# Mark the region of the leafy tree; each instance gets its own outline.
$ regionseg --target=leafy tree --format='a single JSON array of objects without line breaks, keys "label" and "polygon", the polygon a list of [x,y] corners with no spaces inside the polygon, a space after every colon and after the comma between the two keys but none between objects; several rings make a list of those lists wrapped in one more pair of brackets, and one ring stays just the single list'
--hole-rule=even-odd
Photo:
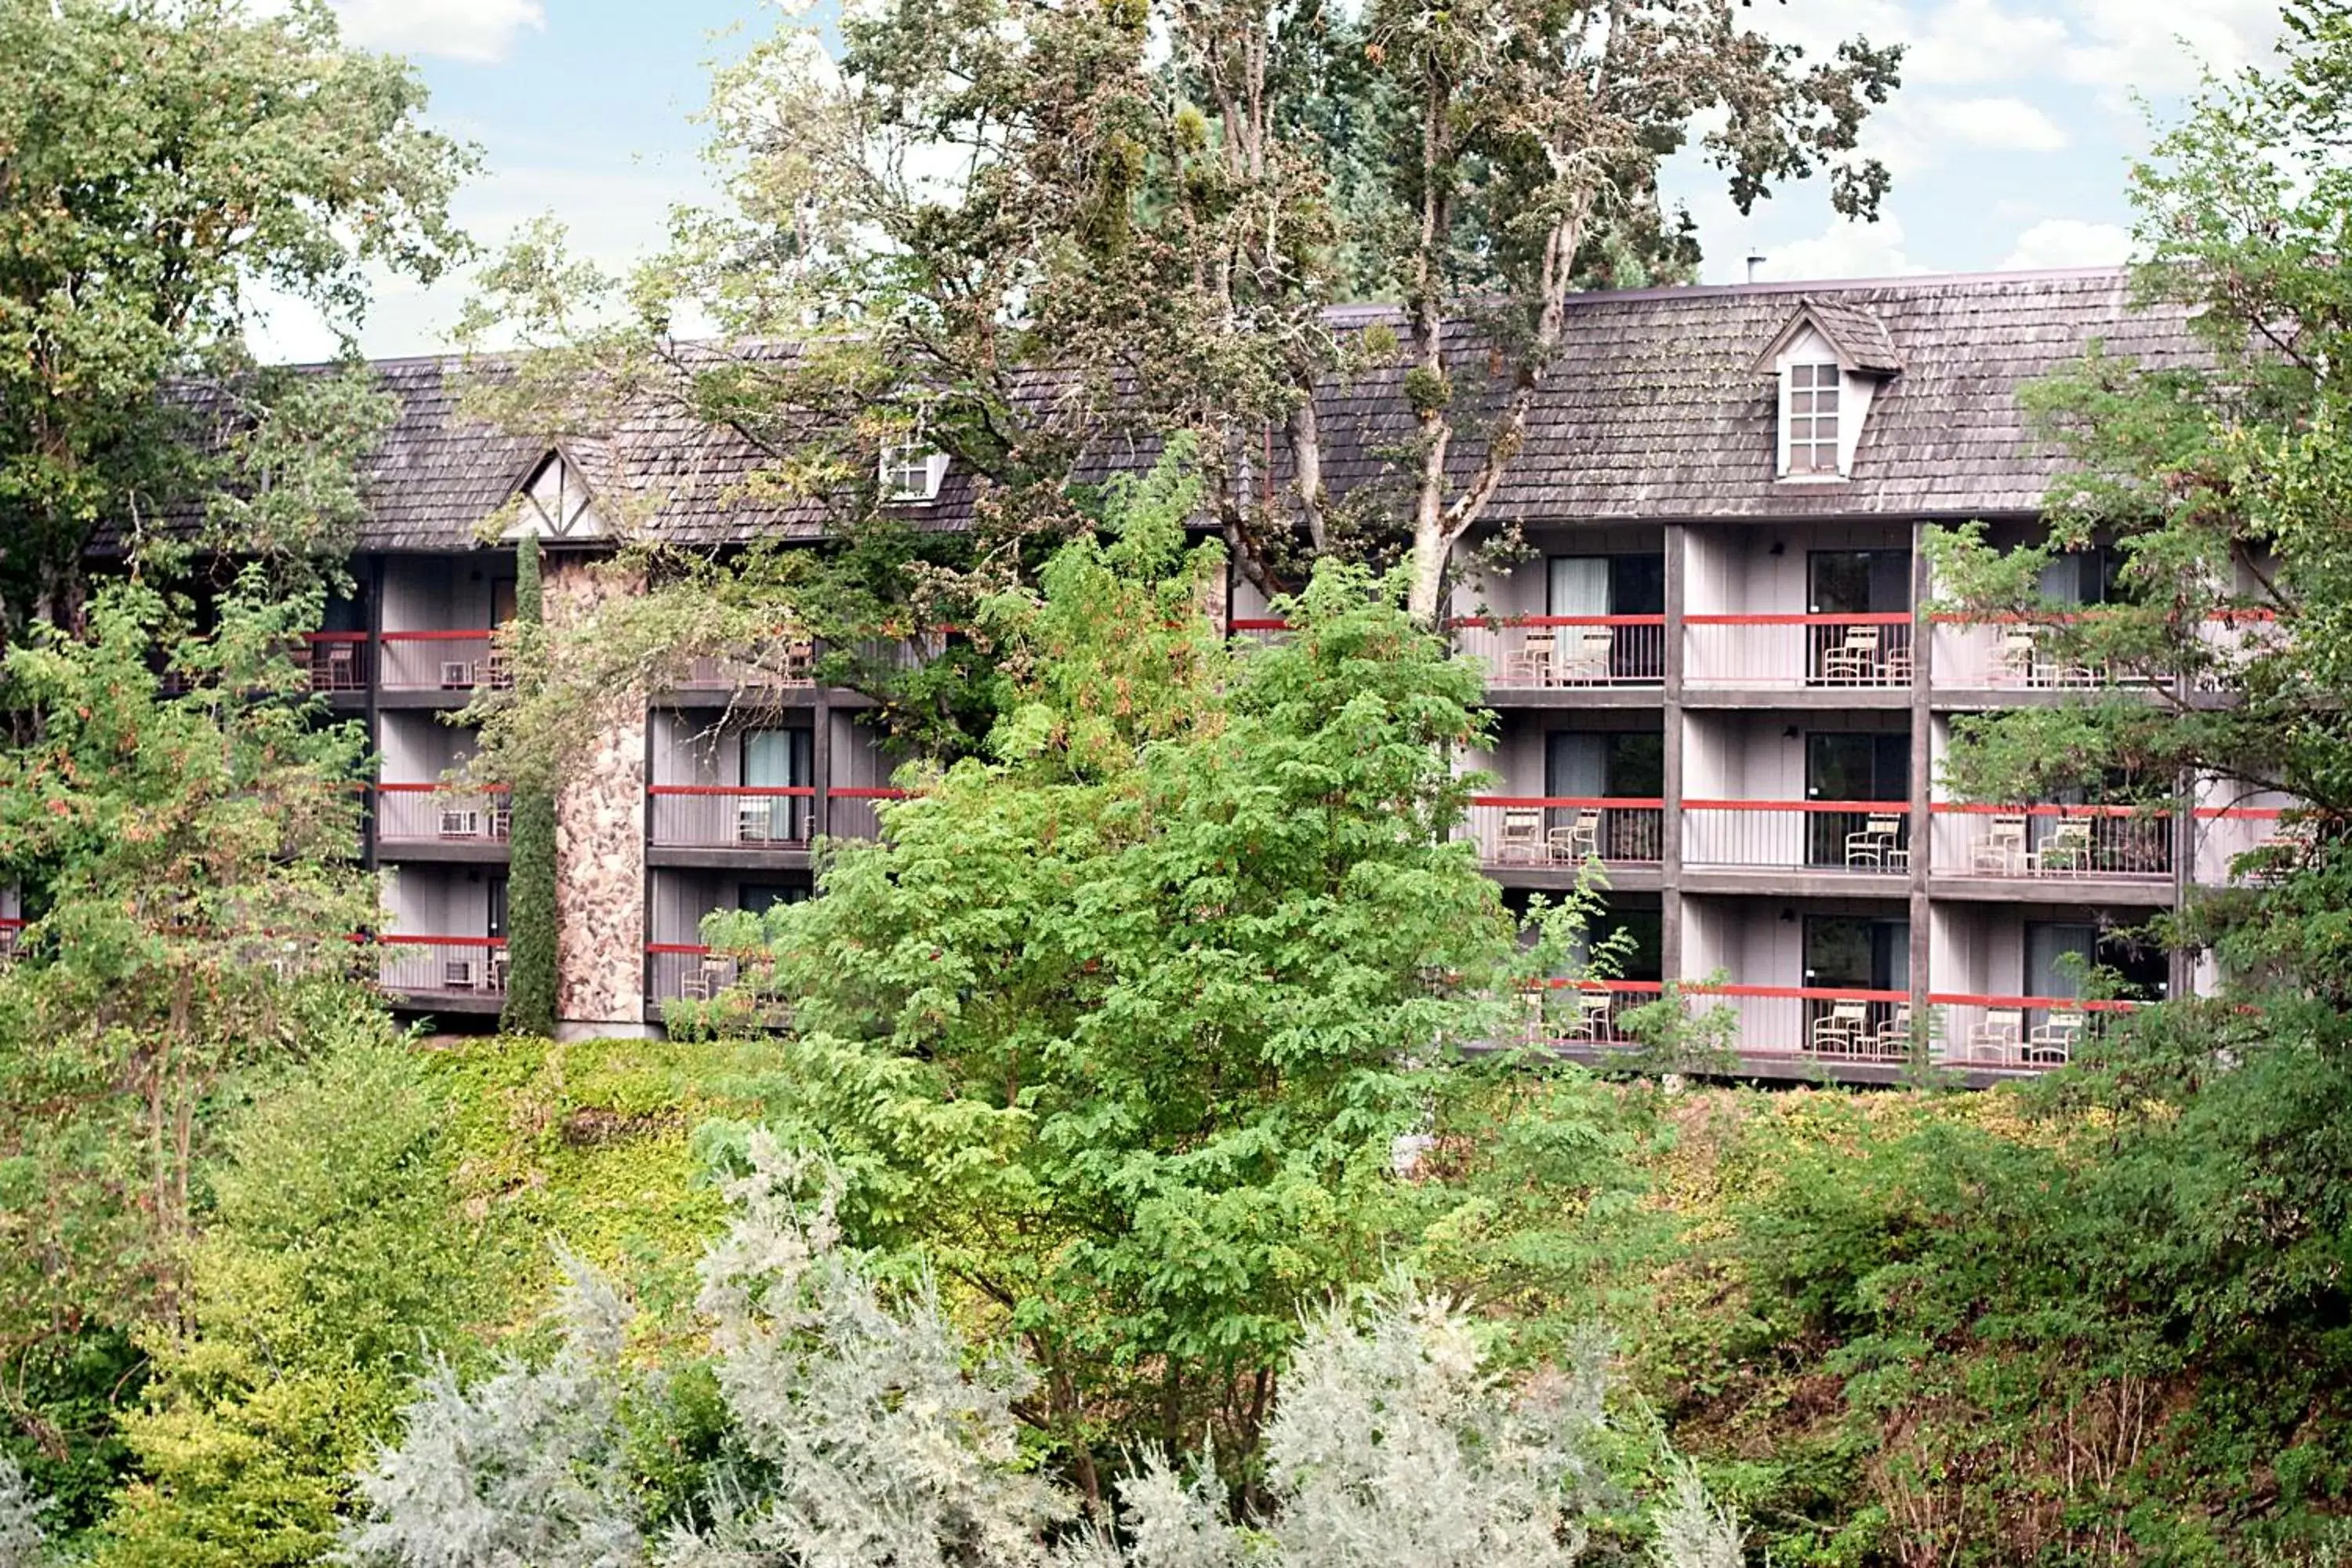
[{"label": "leafy tree", "polygon": [[[257,568],[219,605],[209,630],[191,626],[185,609],[140,582],[112,584],[94,596],[82,635],[40,627],[0,666],[16,732],[0,760],[0,874],[19,889],[28,920],[0,984],[0,1352],[19,1370],[106,1331],[181,1318],[181,1257],[201,1201],[201,1166],[216,1141],[218,1114],[247,1070],[304,1052],[327,1026],[374,1004],[355,984],[356,933],[373,909],[373,887],[355,864],[363,738],[355,725],[331,723],[285,651],[320,613],[319,595],[271,598]],[[38,1411],[12,1403],[9,1413],[47,1460],[66,1459],[69,1442]]]},{"label": "leafy tree", "polygon": [[[508,991],[502,1012],[502,1026],[519,1034],[552,1035],[556,1020],[559,955],[557,894],[555,781],[550,777],[526,776],[509,783],[509,864],[508,929]],[[517,543],[515,641],[535,650],[542,637],[543,615],[540,542],[528,532]],[[529,654],[518,660],[517,681],[535,681],[542,661]]]},{"label": "leafy tree", "polygon": [[[1298,590],[1322,553],[1380,566],[1411,556],[1414,615],[1432,620],[1449,560],[1519,454],[1532,402],[1555,366],[1571,291],[1687,277],[1696,257],[1688,222],[1664,210],[1658,168],[1696,135],[1743,210],[1780,183],[1827,171],[1839,211],[1874,216],[1886,174],[1853,153],[1862,122],[1894,86],[1899,51],[1853,42],[1822,63],[1745,30],[1733,0],[1458,6],[1222,4],[1006,5],[1000,0],[900,0],[830,23],[788,26],[717,76],[709,116],[726,205],[681,216],[670,250],[623,280],[567,259],[561,229],[543,225],[488,272],[470,322],[526,350],[478,388],[477,407],[494,419],[551,432],[603,430],[645,408],[723,430],[759,455],[751,496],[809,510],[838,541],[780,602],[837,650],[827,674],[875,692],[898,731],[947,756],[975,750],[989,725],[990,645],[976,637],[918,670],[840,651],[913,628],[975,626],[988,595],[1024,584],[1092,514],[1088,487],[1110,460],[1182,433],[1204,474],[1203,503],[1241,571],[1269,593]],[[1416,425],[1371,452],[1390,471],[1341,494],[1314,394],[1363,377],[1401,384]],[[970,531],[921,528],[882,490],[878,453],[942,450],[975,498]],[[1327,307],[1366,300],[1397,302],[1389,319],[1343,327]],[[718,332],[685,342],[677,321]]]},{"label": "leafy tree", "polygon": [[[428,1381],[407,1415],[407,1435],[362,1480],[371,1508],[349,1542],[354,1562],[439,1568],[743,1563],[1065,1564],[1069,1568],[1207,1568],[1262,1558],[1287,1568],[1349,1568],[1393,1561],[1526,1568],[1578,1561],[1602,1510],[1601,1363],[1592,1356],[1515,1389],[1486,1369],[1469,1321],[1444,1301],[1393,1290],[1361,1314],[1325,1310],[1306,1327],[1269,1425],[1269,1506],[1255,1517],[1233,1514],[1213,1479],[1190,1480],[1162,1456],[1120,1488],[1114,1519],[1024,1463],[1015,1408],[1041,1370],[968,1347],[925,1282],[889,1300],[865,1265],[841,1245],[838,1178],[755,1134],[729,1234],[704,1257],[699,1308],[710,1326],[707,1355],[648,1373],[626,1356],[632,1319],[608,1284],[583,1269],[566,1294],[562,1348],[542,1366],[517,1361],[470,1388],[444,1371]],[[1738,1528],[1687,1479],[1678,1484],[1659,1552],[1671,1568],[1714,1568],[1738,1561]],[[641,1461],[691,1431],[695,1462],[648,1477]]]},{"label": "leafy tree", "polygon": [[133,1478],[102,1531],[93,1561],[114,1568],[316,1564],[331,1556],[355,1470],[391,1433],[426,1342],[447,1343],[479,1296],[461,1231],[453,1225],[452,1163],[444,1133],[445,1106],[407,1043],[391,1036],[381,1014],[361,1014],[320,1043],[319,1061],[266,1084],[225,1134],[205,1226],[189,1252],[185,1327],[149,1331],[155,1369],[144,1407],[126,1420]]},{"label": "leafy tree", "polygon": [[[1956,727],[1953,782],[1980,798],[2038,799],[2062,788],[2122,789],[2122,797],[2168,805],[2189,779],[2216,780],[2222,804],[2275,791],[2307,803],[2304,823],[2264,857],[2260,886],[2203,900],[2174,939],[2210,944],[2239,985],[2316,988],[2338,1008],[2352,1008],[2352,973],[2336,919],[2352,890],[2344,823],[2352,819],[2352,735],[2339,695],[2352,678],[2352,554],[2340,524],[2352,479],[2343,433],[2352,420],[2352,284],[2335,254],[2352,211],[2352,171],[2343,160],[2342,105],[2352,79],[2352,35],[2341,0],[2291,0],[2282,66],[2216,84],[2136,174],[2142,259],[2134,276],[2142,307],[2185,319],[2203,352],[2199,363],[2147,363],[2102,351],[2030,393],[2031,405],[2075,461],[2051,495],[2052,535],[2044,547],[1999,552],[1973,530],[1940,542],[1940,566],[1974,612],[2023,616],[2050,659],[2111,669],[2130,687],[2061,707],[1994,715]],[[2056,556],[2104,544],[2118,560],[2119,594],[2087,614],[2043,596],[2039,580]]]},{"label": "leafy tree", "polygon": [[1097,1466],[1139,1432],[1176,1453],[1213,1427],[1222,1452],[1252,1455],[1265,1429],[1275,1367],[1297,1338],[1301,1303],[1379,1276],[1383,1250],[1441,1195],[1394,1180],[1395,1141],[1429,1122],[1455,1045],[1494,1038],[1521,1015],[1500,1003],[1537,965],[1467,845],[1445,839],[1475,781],[1454,774],[1444,750],[1480,734],[1480,675],[1406,618],[1390,589],[1334,561],[1288,611],[1298,629],[1285,644],[1236,658],[1193,608],[1218,550],[1182,546],[1196,488],[1166,464],[1147,481],[1114,487],[1105,541],[1074,541],[1045,568],[1042,592],[992,600],[983,626],[1006,649],[1009,685],[991,760],[959,762],[886,816],[885,843],[833,846],[818,900],[753,917],[719,917],[710,934],[793,1008],[798,1039],[778,1068],[775,1097],[790,1135],[824,1150],[849,1173],[848,1213],[862,1239],[916,1250],[1021,1333],[1046,1379],[1023,1414],[1061,1445],[1093,1495]]},{"label": "leafy tree", "polygon": [[[355,511],[348,466],[336,455],[383,416],[378,403],[356,379],[254,374],[242,336],[262,287],[318,310],[348,338],[365,307],[367,267],[430,280],[459,248],[446,205],[470,156],[419,122],[425,90],[405,64],[342,47],[325,4],[300,0],[261,16],[232,0],[7,0],[0,5],[0,626],[12,631],[28,617],[68,618],[78,605],[83,551],[102,523],[134,552],[194,535],[205,542],[326,549]],[[193,376],[211,385],[205,396],[163,395],[169,382]],[[197,425],[230,439],[189,439]]]}]

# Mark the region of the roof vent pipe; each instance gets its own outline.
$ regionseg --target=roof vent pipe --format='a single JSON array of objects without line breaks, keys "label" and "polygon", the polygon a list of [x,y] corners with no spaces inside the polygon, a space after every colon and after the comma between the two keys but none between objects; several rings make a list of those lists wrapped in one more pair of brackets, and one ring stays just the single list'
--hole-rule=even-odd
[{"label": "roof vent pipe", "polygon": [[1751,252],[1746,257],[1747,282],[1752,284],[1758,281],[1758,268],[1769,258],[1759,253]]}]

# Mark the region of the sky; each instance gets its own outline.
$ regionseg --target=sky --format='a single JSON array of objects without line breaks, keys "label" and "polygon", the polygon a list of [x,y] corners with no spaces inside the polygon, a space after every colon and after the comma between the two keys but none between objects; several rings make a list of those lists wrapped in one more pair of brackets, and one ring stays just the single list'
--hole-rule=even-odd
[{"label": "sky", "polygon": [[[1755,0],[1752,25],[1817,55],[1853,35],[1906,45],[1903,87],[1866,131],[1865,147],[1890,166],[1895,184],[1877,224],[1837,221],[1819,180],[1785,188],[1742,218],[1708,172],[1686,156],[1669,172],[1668,188],[1699,220],[1706,282],[1739,281],[1755,254],[1758,278],[1850,277],[2107,264],[2127,256],[2126,169],[2149,139],[2148,116],[2169,118],[2206,69],[2226,72],[2265,54],[2277,29],[2273,0]],[[521,221],[551,212],[567,224],[582,254],[615,269],[658,243],[671,205],[708,198],[697,125],[711,59],[736,52],[775,18],[758,0],[334,0],[352,42],[411,56],[431,89],[433,122],[481,149],[486,168],[457,199],[459,221],[489,248]],[[373,356],[440,350],[467,287],[462,275],[426,290],[390,281],[381,289],[361,344]],[[268,358],[312,360],[333,350],[324,329],[281,307],[257,334]]]}]

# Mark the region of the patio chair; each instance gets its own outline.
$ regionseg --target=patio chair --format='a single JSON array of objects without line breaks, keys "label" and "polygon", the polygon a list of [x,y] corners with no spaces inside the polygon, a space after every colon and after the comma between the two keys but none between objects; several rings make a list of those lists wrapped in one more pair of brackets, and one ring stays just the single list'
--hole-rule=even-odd
[{"label": "patio chair", "polygon": [[1579,809],[1573,823],[1551,829],[1546,839],[1552,858],[1578,864],[1599,855],[1601,816],[1599,809]]},{"label": "patio chair", "polygon": [[1811,1031],[1810,1047],[1815,1054],[1852,1055],[1857,1050],[1867,1030],[1868,1008],[1864,1001],[1833,1001],[1829,1012],[1815,1021]]},{"label": "patio chair", "polygon": [[1890,686],[1910,686],[1914,679],[1914,662],[1911,643],[1906,628],[1896,628],[1904,634],[1890,638],[1879,661],[1877,675],[1879,684]]},{"label": "patio chair", "polygon": [[1970,1030],[1967,1042],[1970,1058],[2006,1061],[2015,1058],[2023,1033],[2023,1014],[2017,1008],[1989,1008],[1982,1018]]},{"label": "patio chair", "polygon": [[2031,858],[2033,869],[2042,874],[2083,873],[2091,868],[2093,844],[2090,822],[2082,818],[2058,822]]},{"label": "patio chair", "polygon": [[1877,1030],[1874,1041],[1876,1055],[1883,1058],[1901,1058],[1909,1053],[1912,1035],[1912,1016],[1910,1005],[1906,1003],[1895,1005],[1887,1022]]},{"label": "patio chair", "polygon": [[1992,816],[1984,837],[1971,847],[1971,870],[2013,876],[2028,868],[2030,860],[2027,844],[2027,819],[2022,814]]},{"label": "patio chair", "polygon": [[1902,826],[1900,818],[1886,814],[1868,816],[1864,829],[1846,834],[1844,840],[1845,865],[1850,868],[1891,869],[1907,866],[1907,853],[1897,847]]},{"label": "patio chair", "polygon": [[2057,1065],[2067,1061],[2084,1027],[2084,1015],[2077,1011],[2052,1011],[2044,1023],[2031,1030],[2023,1054],[2024,1061],[2039,1065]]},{"label": "patio chair", "polygon": [[772,837],[772,801],[764,798],[738,801],[738,842],[754,844],[770,842]]},{"label": "patio chair", "polygon": [[1589,626],[1580,628],[1558,646],[1559,662],[1556,678],[1560,684],[1596,684],[1610,680],[1615,647],[1615,631],[1610,626]]},{"label": "patio chair", "polygon": [[1497,858],[1507,861],[1516,859],[1531,861],[1549,857],[1542,835],[1542,812],[1540,808],[1512,807],[1504,810]]},{"label": "patio chair", "polygon": [[2010,625],[2001,629],[1999,654],[1999,668],[2006,680],[2021,685],[2046,684],[2038,678],[2040,663],[2037,643],[2032,628],[2024,626]]},{"label": "patio chair", "polygon": [[1880,659],[1880,632],[1875,626],[1853,626],[1846,628],[1842,644],[1825,648],[1821,662],[1822,679],[1826,682],[1841,684],[1870,684],[1879,679]]},{"label": "patio chair", "polygon": [[1525,687],[1546,687],[1558,683],[1557,635],[1549,629],[1529,629],[1523,632],[1520,648],[1506,659],[1501,681],[1504,685]]},{"label": "patio chair", "polygon": [[338,642],[312,646],[311,686],[314,690],[344,691],[356,689],[359,684],[356,677],[357,649],[350,643]]},{"label": "patio chair", "polygon": [[1573,1038],[1598,1043],[1613,1038],[1613,997],[1606,992],[1580,991],[1577,994],[1578,1014]]}]

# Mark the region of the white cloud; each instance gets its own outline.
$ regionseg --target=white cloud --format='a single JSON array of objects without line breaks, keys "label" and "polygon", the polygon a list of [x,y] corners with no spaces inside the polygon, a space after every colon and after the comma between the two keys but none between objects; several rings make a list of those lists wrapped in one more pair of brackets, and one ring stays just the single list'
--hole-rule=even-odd
[{"label": "white cloud", "polygon": [[1937,141],[2000,151],[2042,152],[2057,151],[2069,143],[2067,134],[2042,110],[2013,96],[1917,101],[1911,105],[1919,125]]},{"label": "white cloud", "polygon": [[2063,218],[2038,221],[2021,232],[2009,256],[2000,264],[2001,269],[2045,269],[2119,264],[2129,258],[2132,237],[2119,225]]},{"label": "white cloud", "polygon": [[1813,237],[1767,247],[1769,253],[1756,270],[1759,280],[1793,280],[1816,278],[1886,277],[1926,270],[1911,261],[1904,250],[1905,233],[1899,221],[1889,216],[1872,225],[1843,219],[1833,220],[1823,233]]},{"label": "white cloud", "polygon": [[504,58],[523,28],[544,29],[546,18],[540,0],[333,0],[344,37],[352,44],[390,52],[436,56],[471,63],[493,63]]},{"label": "white cloud", "polygon": [[2227,76],[2268,52],[2280,34],[2280,16],[2276,0],[2079,0],[2078,44],[2062,60],[2062,69],[2070,79],[2106,89],[2117,100],[2129,91],[2157,96],[2188,91],[2196,86],[2203,70]]}]

